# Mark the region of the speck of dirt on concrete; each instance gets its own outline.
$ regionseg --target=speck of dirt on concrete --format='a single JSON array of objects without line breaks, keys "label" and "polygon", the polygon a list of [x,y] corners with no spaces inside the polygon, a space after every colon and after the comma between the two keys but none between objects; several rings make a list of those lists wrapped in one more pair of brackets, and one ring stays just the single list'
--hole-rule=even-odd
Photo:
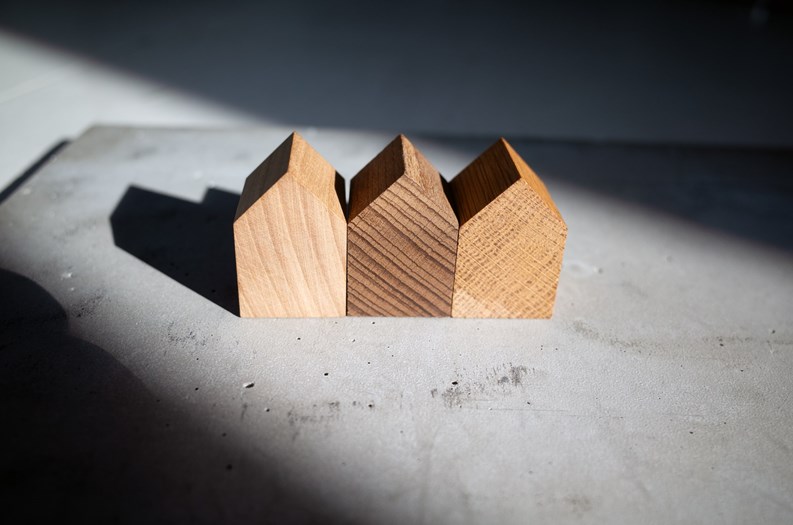
[{"label": "speck of dirt on concrete", "polygon": [[452,381],[452,383],[451,384],[455,386],[458,385],[458,381]]},{"label": "speck of dirt on concrete", "polygon": [[297,340],[300,341],[301,339],[301,337],[297,337]]},{"label": "speck of dirt on concrete", "polygon": [[688,431],[690,432],[688,433],[693,435],[695,433],[692,431]]},{"label": "speck of dirt on concrete", "polygon": [[245,382],[247,383],[243,383],[243,388],[249,389],[254,387],[255,383],[253,382]]},{"label": "speck of dirt on concrete", "polygon": [[324,376],[328,376],[329,374],[330,373],[326,372],[325,371]]},{"label": "speck of dirt on concrete", "polygon": [[195,389],[193,390],[198,391],[199,389],[199,387],[195,387]]}]

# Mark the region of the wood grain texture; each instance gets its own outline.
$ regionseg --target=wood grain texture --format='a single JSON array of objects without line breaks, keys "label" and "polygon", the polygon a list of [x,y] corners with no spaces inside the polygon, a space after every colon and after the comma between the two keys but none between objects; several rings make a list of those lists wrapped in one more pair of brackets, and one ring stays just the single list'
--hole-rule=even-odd
[{"label": "wood grain texture", "polygon": [[241,317],[325,317],[344,316],[346,304],[346,223],[343,194],[344,182],[332,166],[297,134],[293,132],[246,180],[240,199],[234,224],[235,251],[239,292],[240,312]]},{"label": "wood grain texture", "polygon": [[404,136],[400,135],[393,141],[352,179],[350,193],[350,215],[348,227],[348,269],[347,314],[354,316],[410,316],[421,317],[450,315],[456,255],[458,222],[444,190],[440,174]]},{"label": "wood grain texture", "polygon": [[451,191],[456,202],[460,222],[452,317],[495,318],[548,318],[552,315],[567,233],[567,226],[542,181],[504,139],[500,139],[450,182]]}]

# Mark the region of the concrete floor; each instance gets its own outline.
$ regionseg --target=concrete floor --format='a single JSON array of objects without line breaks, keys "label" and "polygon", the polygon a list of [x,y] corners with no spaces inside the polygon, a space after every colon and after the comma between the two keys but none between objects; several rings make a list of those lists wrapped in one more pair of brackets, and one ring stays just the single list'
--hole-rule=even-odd
[{"label": "concrete floor", "polygon": [[[792,365],[793,143],[793,20],[782,2],[571,2],[561,9],[520,3],[402,2],[387,16],[366,5],[344,10],[317,2],[109,3],[31,1],[3,7],[0,30],[0,405],[6,423],[0,439],[0,498],[5,514],[25,523],[76,516],[84,521],[254,521],[370,523],[563,523],[567,522],[788,523],[793,521]],[[242,321],[237,316],[229,226],[244,177],[295,127],[349,178],[399,131],[408,134],[446,176],[454,175],[498,135],[506,135],[547,182],[570,228],[556,314],[550,322],[367,319]],[[98,128],[78,137],[97,122],[139,127]]]},{"label": "concrete floor", "polygon": [[[790,523],[793,519],[793,329],[793,271],[789,211],[791,156],[771,153],[517,141],[515,147],[545,179],[570,229],[554,319],[545,321],[354,318],[318,320],[242,320],[235,315],[230,222],[245,175],[289,133],[287,128],[205,131],[93,128],[16,186],[0,203],[0,320],[0,381],[6,425],[0,442],[4,512],[25,522],[74,516],[86,521],[242,521],[372,523],[748,523]],[[391,139],[391,135],[304,129],[305,137],[348,178]],[[415,137],[419,147],[446,175],[456,172],[488,144],[478,141]],[[742,177],[753,166],[756,177]]]}]

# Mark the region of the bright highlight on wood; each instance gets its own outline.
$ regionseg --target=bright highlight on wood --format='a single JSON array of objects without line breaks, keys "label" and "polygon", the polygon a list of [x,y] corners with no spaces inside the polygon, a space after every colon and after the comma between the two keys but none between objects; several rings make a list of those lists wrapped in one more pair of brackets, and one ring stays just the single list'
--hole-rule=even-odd
[{"label": "bright highlight on wood", "polygon": [[346,224],[343,190],[344,182],[332,166],[297,133],[292,133],[246,180],[234,221],[234,234],[241,317],[332,317],[345,315],[346,299]]},{"label": "bright highlight on wood", "polygon": [[450,316],[457,244],[457,218],[446,196],[440,174],[404,136],[399,135],[352,179],[350,193],[350,214],[348,230],[348,271],[347,314],[353,316]]},{"label": "bright highlight on wood", "polygon": [[400,134],[351,180],[349,218],[345,217],[344,182],[335,169],[295,132],[246,179],[234,224],[234,234],[241,317],[288,317],[383,316],[501,318],[550,318],[553,310],[568,228],[542,181],[504,139],[499,139],[448,184],[407,138]]},{"label": "bright highlight on wood", "polygon": [[566,225],[542,181],[504,139],[500,139],[451,181],[452,193],[456,202],[460,224],[452,316],[481,318],[549,318],[552,314],[567,232]]}]

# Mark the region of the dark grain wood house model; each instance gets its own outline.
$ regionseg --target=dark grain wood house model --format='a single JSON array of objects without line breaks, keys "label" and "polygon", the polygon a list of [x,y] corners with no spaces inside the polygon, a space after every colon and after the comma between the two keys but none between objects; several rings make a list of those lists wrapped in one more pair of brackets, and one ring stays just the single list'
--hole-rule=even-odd
[{"label": "dark grain wood house model", "polygon": [[399,135],[351,180],[348,232],[347,314],[353,316],[450,316],[451,310],[457,243],[458,221],[446,195],[440,174],[406,137]]}]

